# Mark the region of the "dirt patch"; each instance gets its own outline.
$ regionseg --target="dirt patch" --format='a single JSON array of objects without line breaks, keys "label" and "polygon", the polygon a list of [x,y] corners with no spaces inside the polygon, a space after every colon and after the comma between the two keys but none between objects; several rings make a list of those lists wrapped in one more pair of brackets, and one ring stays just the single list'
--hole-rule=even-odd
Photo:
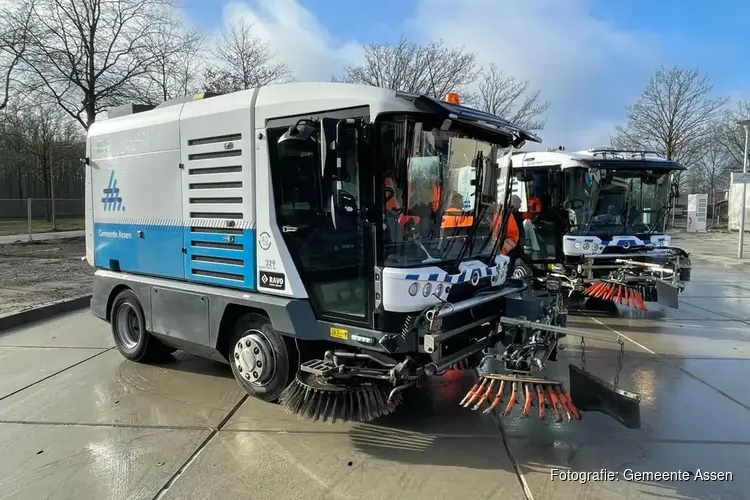
[{"label": "dirt patch", "polygon": [[52,302],[87,294],[91,292],[94,270],[85,260],[81,260],[85,255],[85,238],[71,238],[28,243],[0,245],[0,315],[11,314]]}]

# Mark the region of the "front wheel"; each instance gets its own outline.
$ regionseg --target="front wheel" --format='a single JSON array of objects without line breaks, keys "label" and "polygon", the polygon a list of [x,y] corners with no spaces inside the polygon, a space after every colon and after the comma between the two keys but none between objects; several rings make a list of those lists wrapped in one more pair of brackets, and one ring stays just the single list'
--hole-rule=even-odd
[{"label": "front wheel", "polygon": [[232,371],[240,386],[251,396],[269,402],[275,402],[293,378],[298,367],[296,353],[288,349],[283,337],[274,330],[269,319],[259,314],[253,313],[240,317],[233,330],[228,355]]},{"label": "front wheel", "polygon": [[124,290],[117,295],[112,304],[110,311],[110,324],[115,344],[118,350],[125,358],[135,362],[158,362],[168,360],[173,350],[163,344],[146,330],[145,318],[141,304],[136,294],[130,290]]}]

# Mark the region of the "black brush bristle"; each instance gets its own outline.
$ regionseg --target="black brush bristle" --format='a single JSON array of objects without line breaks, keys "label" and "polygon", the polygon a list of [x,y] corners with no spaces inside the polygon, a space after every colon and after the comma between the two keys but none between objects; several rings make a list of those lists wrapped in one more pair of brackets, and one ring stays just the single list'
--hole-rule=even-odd
[{"label": "black brush bristle", "polygon": [[285,413],[297,415],[299,419],[306,419],[331,423],[352,421],[357,422],[368,422],[391,413],[401,401],[401,393],[397,393],[393,400],[389,404],[388,397],[391,388],[386,384],[371,382],[364,382],[358,385],[332,385],[315,379],[311,374],[303,373],[298,373],[297,377],[281,394],[279,402]]}]

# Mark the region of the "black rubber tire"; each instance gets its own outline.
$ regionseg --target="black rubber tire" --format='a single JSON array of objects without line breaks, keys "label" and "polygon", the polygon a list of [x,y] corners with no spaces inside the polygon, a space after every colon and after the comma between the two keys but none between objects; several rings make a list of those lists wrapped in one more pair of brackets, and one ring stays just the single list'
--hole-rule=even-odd
[{"label": "black rubber tire", "polygon": [[[111,330],[116,347],[123,357],[132,361],[142,363],[162,362],[170,359],[174,350],[166,346],[147,331],[143,309],[137,295],[130,290],[124,290],[115,297],[110,310],[110,318]],[[124,326],[117,320],[121,311],[126,312],[125,308],[129,309],[140,333],[137,342],[132,346],[126,345],[123,341],[118,327]]]},{"label": "black rubber tire", "polygon": [[[249,313],[238,319],[231,334],[227,355],[234,377],[242,388],[252,397],[268,402],[276,402],[283,391],[294,379],[298,366],[296,351],[288,347],[283,336],[274,330],[269,319],[261,314]],[[253,330],[261,333],[274,355],[274,371],[269,380],[262,384],[254,383],[247,380],[239,370],[235,361],[234,354],[235,345],[248,333]]]}]

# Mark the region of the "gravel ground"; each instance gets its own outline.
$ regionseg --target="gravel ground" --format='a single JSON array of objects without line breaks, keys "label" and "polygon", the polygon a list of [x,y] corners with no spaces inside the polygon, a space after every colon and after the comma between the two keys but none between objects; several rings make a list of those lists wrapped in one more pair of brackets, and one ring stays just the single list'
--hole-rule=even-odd
[{"label": "gravel ground", "polygon": [[93,277],[93,268],[80,259],[85,256],[85,238],[66,239],[4,245],[0,245],[0,315],[10,314],[66,298],[70,298],[90,293]]}]

